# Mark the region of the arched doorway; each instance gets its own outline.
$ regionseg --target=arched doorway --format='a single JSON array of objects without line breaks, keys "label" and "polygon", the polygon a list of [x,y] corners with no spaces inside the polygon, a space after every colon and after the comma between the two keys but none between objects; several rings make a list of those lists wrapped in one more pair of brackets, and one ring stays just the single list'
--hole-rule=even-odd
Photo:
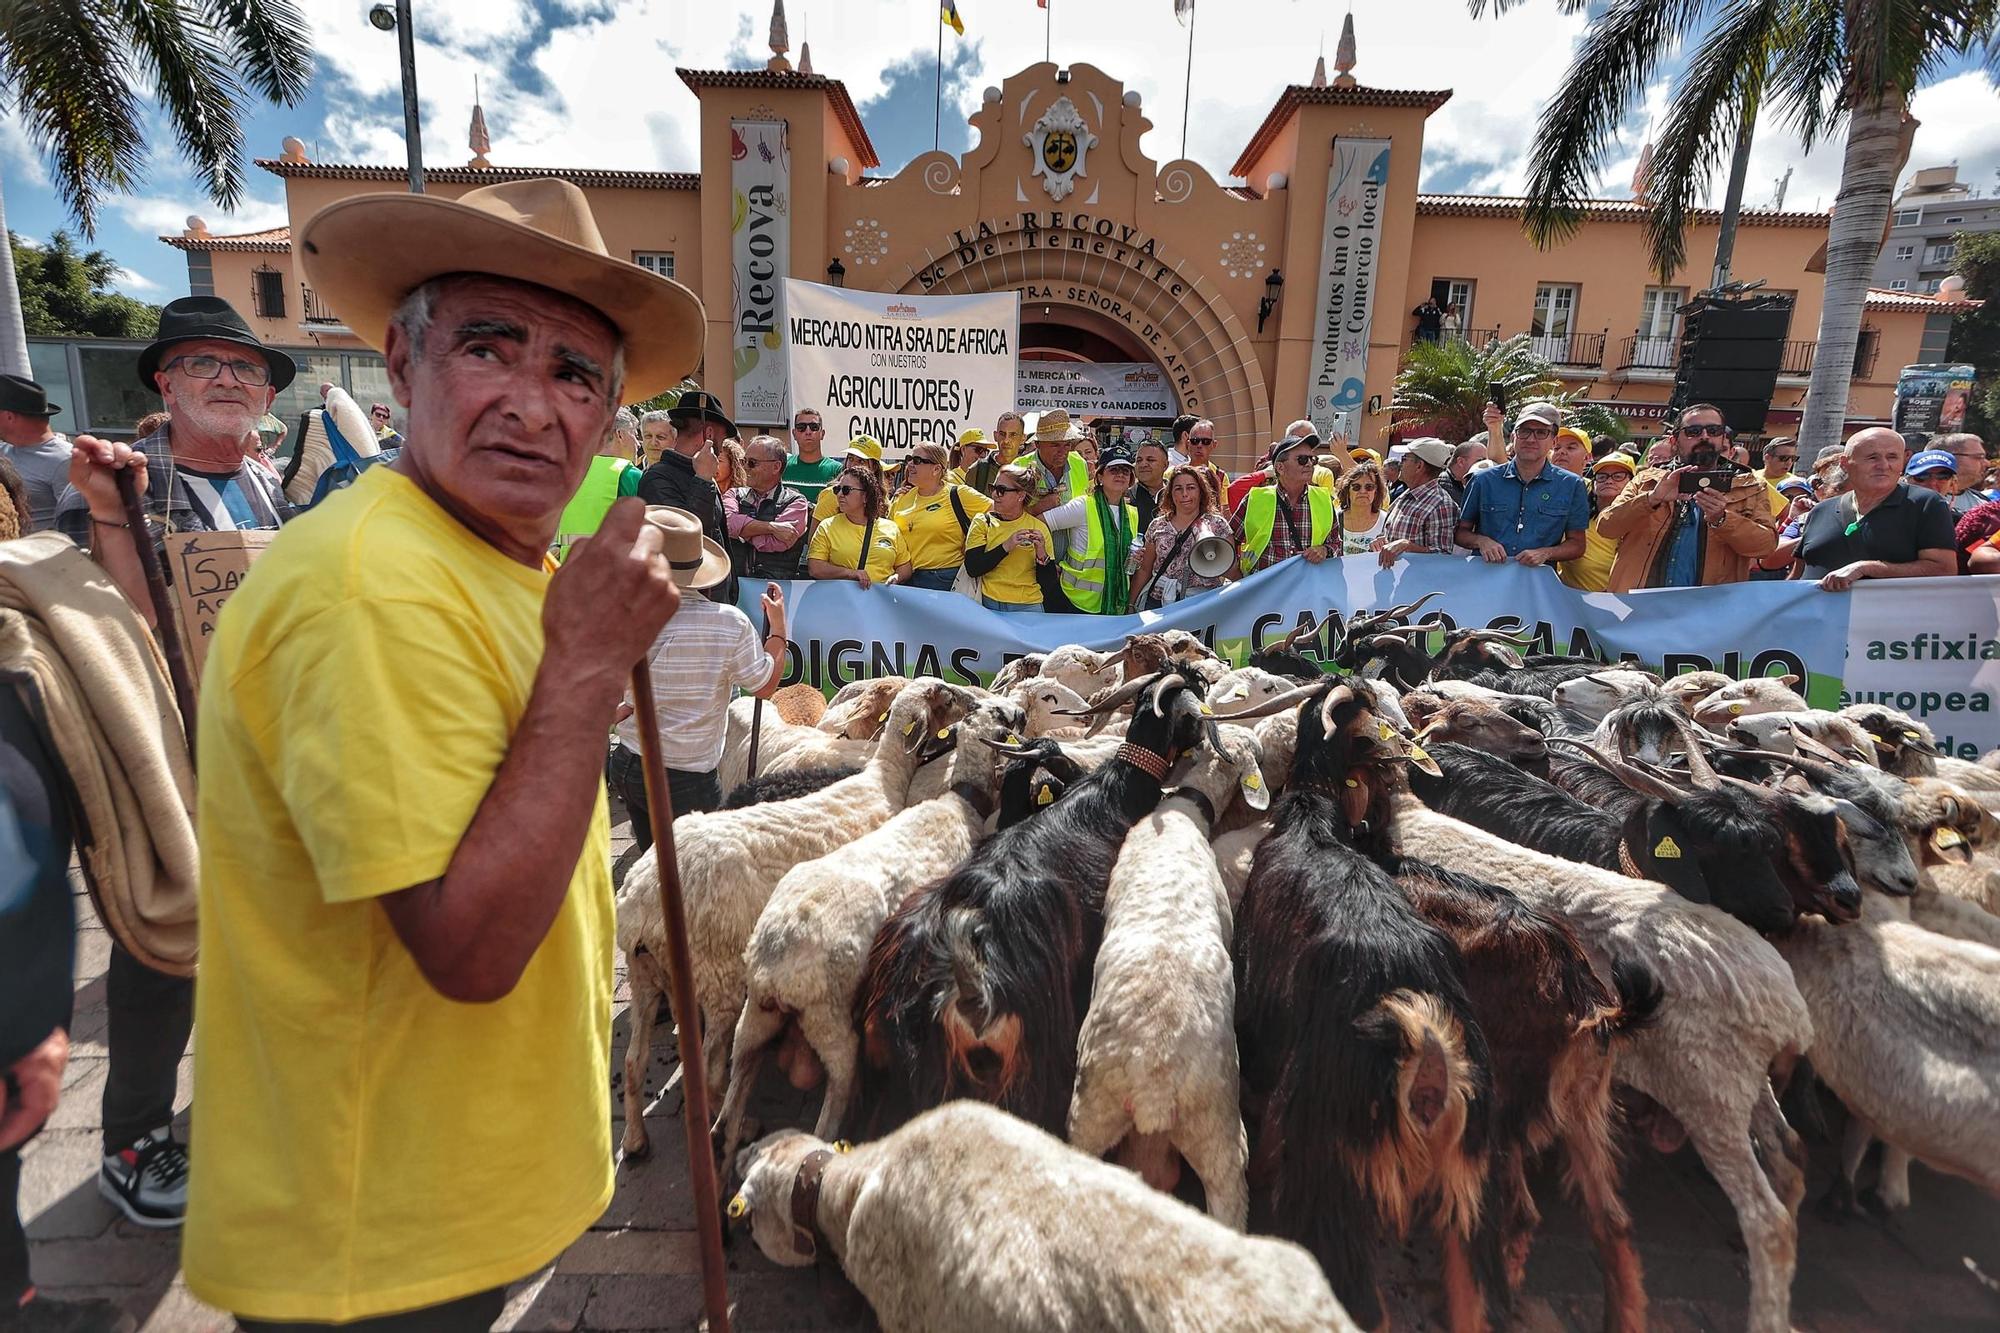
[{"label": "arched doorway", "polygon": [[1077,344],[1077,359],[1101,359],[1081,352],[1084,347],[1119,349],[1123,359],[1155,361],[1166,373],[1182,410],[1215,420],[1218,439],[1229,442],[1223,465],[1244,468],[1262,449],[1270,434],[1269,397],[1259,364],[1247,352],[1245,335],[1232,310],[1201,276],[1186,276],[1169,256],[1158,254],[1143,268],[1083,248],[1032,246],[994,247],[994,254],[957,255],[970,261],[941,274],[935,266],[941,255],[929,253],[899,289],[904,293],[941,295],[1016,290],[1022,293],[1023,344],[1030,326],[1051,325],[1077,331],[1073,336],[1041,330],[1037,346],[1066,340]]}]

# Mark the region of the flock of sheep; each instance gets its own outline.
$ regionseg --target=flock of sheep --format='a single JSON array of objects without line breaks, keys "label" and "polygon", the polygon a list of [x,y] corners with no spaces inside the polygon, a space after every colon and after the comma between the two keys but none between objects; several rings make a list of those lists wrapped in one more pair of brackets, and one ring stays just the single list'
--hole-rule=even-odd
[{"label": "flock of sheep", "polygon": [[[1372,1265],[1381,1242],[1421,1227],[1439,1238],[1449,1324],[1463,1333],[1518,1297],[1538,1216],[1526,1166],[1558,1150],[1603,1268],[1607,1328],[1643,1329],[1647,1297],[1620,1184],[1618,1135],[1668,1151],[1689,1140],[1733,1204],[1749,1256],[1751,1330],[1786,1330],[1805,1157],[1779,1098],[1818,1079],[1850,1112],[1833,1206],[1908,1207],[1911,1159],[2000,1191],[2000,767],[1939,757],[1924,726],[1879,705],[1815,711],[1782,678],[1736,681],[1707,671],[1673,678],[1522,650],[1504,634],[1413,621],[1414,605],[1303,628],[1233,671],[1185,632],[1137,635],[1111,654],[1071,646],[1011,663],[986,691],[926,678],[861,681],[826,703],[797,687],[764,717],[749,778],[750,701],[732,705],[723,810],[675,822],[717,1146],[741,1185],[728,1209],[777,1263],[836,1259],[888,1328],[1352,1329],[1385,1321]],[[649,851],[629,871],[617,907],[632,996],[624,1082],[626,1156],[648,1151],[642,1079],[665,982],[656,862]],[[818,1122],[741,1148],[746,1101],[771,1054],[796,1088],[826,1088]],[[1206,1216],[1173,1198],[1183,1166],[1198,1179]],[[1873,1190],[1856,1192],[1865,1153],[1884,1146]]]}]

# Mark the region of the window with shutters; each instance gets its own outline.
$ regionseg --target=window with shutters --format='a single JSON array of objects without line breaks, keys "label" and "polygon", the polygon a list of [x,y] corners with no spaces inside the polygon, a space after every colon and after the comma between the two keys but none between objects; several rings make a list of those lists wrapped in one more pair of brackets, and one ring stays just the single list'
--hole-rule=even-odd
[{"label": "window with shutters", "polygon": [[672,278],[675,274],[674,254],[670,252],[644,252],[634,251],[632,255],[632,262],[664,277]]},{"label": "window with shutters", "polygon": [[280,319],[285,317],[286,296],[284,272],[266,266],[262,266],[252,271],[253,293],[253,310],[258,317],[269,319]]}]

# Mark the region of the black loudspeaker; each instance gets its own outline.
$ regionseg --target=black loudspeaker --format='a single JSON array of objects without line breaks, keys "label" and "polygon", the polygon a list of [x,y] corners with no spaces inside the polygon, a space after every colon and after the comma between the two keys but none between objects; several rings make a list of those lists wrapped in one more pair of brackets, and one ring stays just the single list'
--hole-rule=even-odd
[{"label": "black loudspeaker", "polygon": [[1761,433],[1776,383],[1792,312],[1792,298],[1776,295],[1736,300],[1705,297],[1684,308],[1684,331],[1672,402],[1676,409],[1698,402],[1710,403],[1721,409],[1726,423],[1737,433]]}]

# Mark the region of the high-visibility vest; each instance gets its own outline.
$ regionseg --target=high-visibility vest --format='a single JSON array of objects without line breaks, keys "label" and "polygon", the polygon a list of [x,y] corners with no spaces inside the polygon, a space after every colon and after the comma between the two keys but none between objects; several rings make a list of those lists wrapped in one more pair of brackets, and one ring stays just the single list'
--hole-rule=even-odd
[{"label": "high-visibility vest", "polygon": [[592,459],[583,481],[562,512],[558,522],[557,545],[564,555],[576,538],[595,534],[618,495],[620,475],[633,464],[615,456],[598,455]]},{"label": "high-visibility vest", "polygon": [[[1097,613],[1103,611],[1105,596],[1105,533],[1097,505],[1093,502],[1087,506],[1088,536],[1084,549],[1079,551],[1074,547],[1064,556],[1059,568],[1060,583],[1071,604],[1080,612]],[[1133,533],[1137,533],[1137,515],[1131,504],[1123,504],[1127,525]]]},{"label": "high-visibility vest", "polygon": [[1072,450],[1067,462],[1067,479],[1070,498],[1081,497],[1090,491],[1093,480],[1089,463],[1080,452]]},{"label": "high-visibility vest", "polygon": [[[1244,544],[1240,559],[1240,570],[1247,574],[1268,547],[1274,530],[1277,502],[1277,486],[1271,485],[1253,488],[1247,496],[1244,524]],[[1326,541],[1333,529],[1334,509],[1331,495],[1320,487],[1306,486],[1304,493],[1309,509],[1309,545],[1320,545]]]}]

